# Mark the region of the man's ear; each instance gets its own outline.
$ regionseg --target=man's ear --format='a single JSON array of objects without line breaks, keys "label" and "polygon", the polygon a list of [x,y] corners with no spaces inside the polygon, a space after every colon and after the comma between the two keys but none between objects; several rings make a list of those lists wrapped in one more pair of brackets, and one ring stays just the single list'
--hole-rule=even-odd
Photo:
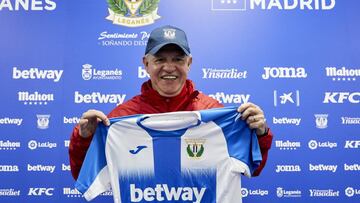
[{"label": "man's ear", "polygon": [[189,72],[192,62],[192,58],[193,57],[189,56],[188,61],[188,70]]},{"label": "man's ear", "polygon": [[145,56],[143,56],[143,63],[144,67],[148,74],[148,67],[149,61],[147,57]]}]

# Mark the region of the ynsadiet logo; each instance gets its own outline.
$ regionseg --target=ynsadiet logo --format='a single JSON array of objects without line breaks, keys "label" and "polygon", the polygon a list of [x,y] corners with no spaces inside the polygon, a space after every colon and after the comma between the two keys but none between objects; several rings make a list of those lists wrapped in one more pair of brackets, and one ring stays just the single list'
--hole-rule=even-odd
[{"label": "ynsadiet logo", "polygon": [[95,68],[90,64],[85,64],[83,65],[82,74],[82,78],[85,80],[121,80],[122,78],[122,70],[118,69],[118,68],[111,70],[99,70]]},{"label": "ynsadiet logo", "polygon": [[218,11],[243,11],[260,9],[263,10],[281,10],[285,11],[290,10],[331,10],[335,7],[336,1],[334,0],[315,0],[311,1],[305,0],[272,0],[270,1],[266,0],[211,0],[211,10]]},{"label": "ynsadiet logo", "polygon": [[109,16],[105,19],[112,21],[113,25],[114,24],[130,27],[138,27],[152,24],[161,17],[157,13],[159,0],[108,0],[108,6]]},{"label": "ynsadiet logo", "polygon": [[360,118],[358,117],[341,117],[342,124],[345,125],[360,125]]},{"label": "ynsadiet logo", "polygon": [[63,70],[43,70],[36,68],[31,68],[28,70],[21,70],[16,67],[13,67],[13,79],[28,79],[32,80],[41,79],[51,80],[55,82],[59,82],[63,73]]},{"label": "ynsadiet logo", "polygon": [[307,76],[307,74],[304,68],[302,67],[295,68],[293,67],[264,67],[264,69],[265,73],[262,76],[262,78],[266,80],[272,78],[306,78]]},{"label": "ynsadiet logo", "polygon": [[209,96],[219,101],[219,103],[225,103],[223,104],[229,103],[238,104],[247,103],[249,101],[250,95],[248,94],[226,94],[223,92],[218,92],[214,94],[209,94]]},{"label": "ynsadiet logo", "polygon": [[326,76],[332,78],[332,81],[356,81],[356,78],[360,76],[360,69],[351,69],[344,67],[340,68],[334,67],[326,67]]},{"label": "ynsadiet logo", "polygon": [[203,73],[203,79],[246,79],[247,77],[247,71],[239,71],[238,69],[232,68],[223,69],[209,68],[204,68],[202,69]]},{"label": "ynsadiet logo", "polygon": [[20,190],[17,190],[13,188],[5,188],[7,189],[1,188],[0,191],[0,196],[20,196]]},{"label": "ynsadiet logo", "polygon": [[339,197],[339,193],[341,193],[337,190],[329,189],[309,189],[310,195],[310,197]]}]

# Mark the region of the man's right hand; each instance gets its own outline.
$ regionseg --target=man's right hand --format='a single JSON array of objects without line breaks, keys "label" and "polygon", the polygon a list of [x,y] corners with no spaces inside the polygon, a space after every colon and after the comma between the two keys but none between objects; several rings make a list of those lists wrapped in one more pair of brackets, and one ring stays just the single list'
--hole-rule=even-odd
[{"label": "man's right hand", "polygon": [[89,110],[84,113],[83,114],[79,122],[79,133],[81,137],[86,138],[94,134],[97,126],[98,122],[102,122],[107,126],[111,125],[110,124],[110,122],[106,115],[102,112],[97,110],[90,109],[92,110]]}]

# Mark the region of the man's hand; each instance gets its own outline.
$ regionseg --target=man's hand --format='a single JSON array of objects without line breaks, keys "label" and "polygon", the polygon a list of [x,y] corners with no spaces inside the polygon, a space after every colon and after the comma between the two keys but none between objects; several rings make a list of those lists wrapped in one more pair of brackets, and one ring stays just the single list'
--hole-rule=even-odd
[{"label": "man's hand", "polygon": [[246,120],[247,123],[251,129],[256,129],[256,134],[258,135],[262,135],[266,132],[267,128],[267,126],[264,114],[260,107],[254,104],[249,102],[250,103],[245,103],[241,105],[238,109],[238,113],[239,112],[242,114],[241,117],[242,120]]},{"label": "man's hand", "polygon": [[79,122],[79,127],[80,125],[79,132],[80,136],[84,138],[86,138],[94,134],[97,126],[98,122],[102,122],[107,126],[111,125],[110,124],[110,122],[106,115],[102,112],[97,110],[89,110],[84,113],[83,114]]}]

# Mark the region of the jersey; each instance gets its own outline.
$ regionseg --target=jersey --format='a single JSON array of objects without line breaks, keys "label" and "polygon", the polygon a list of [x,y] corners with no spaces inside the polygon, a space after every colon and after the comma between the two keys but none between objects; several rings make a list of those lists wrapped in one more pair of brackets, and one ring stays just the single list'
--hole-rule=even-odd
[{"label": "jersey", "polygon": [[170,202],[241,203],[241,174],[251,177],[252,172],[258,167],[261,161],[261,154],[256,134],[247,125],[245,121],[241,120],[236,107],[228,107],[199,111],[190,111],[155,114],[135,115],[110,119],[110,126],[99,124],[88,151],[75,186],[85,197],[89,201],[105,191],[112,190],[115,203],[142,202]]}]

